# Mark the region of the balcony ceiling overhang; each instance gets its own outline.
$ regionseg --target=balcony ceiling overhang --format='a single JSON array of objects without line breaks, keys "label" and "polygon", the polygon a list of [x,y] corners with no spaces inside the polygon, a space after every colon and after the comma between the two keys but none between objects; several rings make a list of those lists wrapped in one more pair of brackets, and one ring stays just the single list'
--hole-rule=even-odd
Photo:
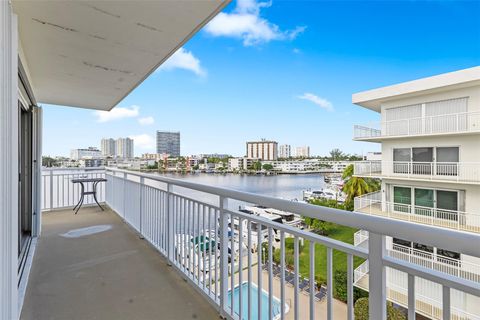
[{"label": "balcony ceiling overhang", "polygon": [[135,88],[221,10],[228,4],[230,0],[152,1],[29,1],[13,0],[13,6],[18,19],[21,56],[26,62],[31,85],[38,102],[52,104],[103,110],[110,110]]},{"label": "balcony ceiling overhang", "polygon": [[480,66],[470,68],[411,81],[357,93],[352,95],[352,103],[359,105],[377,112],[381,112],[381,105],[385,102],[409,97],[413,97],[443,91],[447,89],[450,90],[480,85]]}]

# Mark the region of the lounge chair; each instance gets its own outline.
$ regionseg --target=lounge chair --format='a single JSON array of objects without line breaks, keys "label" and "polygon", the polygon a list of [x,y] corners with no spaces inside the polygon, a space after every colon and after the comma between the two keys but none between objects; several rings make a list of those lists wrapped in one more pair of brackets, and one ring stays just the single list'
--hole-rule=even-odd
[{"label": "lounge chair", "polygon": [[321,286],[319,291],[315,294],[315,298],[317,301],[321,301],[326,295],[327,293],[327,288],[326,288],[323,286]]},{"label": "lounge chair", "polygon": [[309,287],[309,280],[305,279],[304,279],[300,282],[299,287],[299,289],[302,291],[304,291],[308,293],[308,291],[307,291]]}]

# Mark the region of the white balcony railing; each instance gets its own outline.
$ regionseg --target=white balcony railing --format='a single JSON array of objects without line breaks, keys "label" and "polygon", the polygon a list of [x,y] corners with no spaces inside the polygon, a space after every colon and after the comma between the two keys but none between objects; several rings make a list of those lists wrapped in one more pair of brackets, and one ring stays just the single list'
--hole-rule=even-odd
[{"label": "white balcony railing", "polygon": [[[44,168],[42,171],[42,210],[49,210],[66,208],[75,206],[79,202],[81,189],[79,184],[73,184],[70,180],[77,178],[105,178],[105,168]],[[103,183],[99,183],[97,189],[97,198],[99,202],[105,202],[105,187]],[[83,205],[95,204],[94,198],[91,194],[84,197]],[[85,183],[85,188],[90,191],[92,187],[92,183]]]},{"label": "white balcony railing", "polygon": [[399,137],[412,136],[461,133],[480,132],[480,112],[471,112],[467,113],[456,113],[407,119],[386,121],[364,125],[354,125],[354,139],[367,139],[389,137]]},{"label": "white balcony railing", "polygon": [[360,161],[354,163],[354,174],[359,176],[374,177],[398,177],[416,180],[424,180],[445,181],[469,183],[480,183],[480,162],[418,162],[396,161]]},{"label": "white balcony railing", "polygon": [[[106,168],[105,198],[107,205],[156,248],[183,277],[217,308],[221,315],[229,319],[262,318],[261,313],[271,314],[272,319],[284,319],[287,312],[292,319],[308,319],[321,318],[322,310],[317,301],[324,298],[327,308],[327,319],[335,319],[333,304],[333,251],[344,252],[347,256],[347,310],[348,320],[353,318],[354,257],[368,259],[368,270],[373,276],[368,283],[371,319],[384,319],[386,282],[382,276],[387,267],[399,270],[415,278],[424,278],[437,284],[446,295],[456,290],[480,297],[480,288],[477,283],[443,272],[425,268],[420,265],[388,255],[384,250],[387,234],[474,256],[479,255],[478,245],[480,234],[464,233],[396,220],[387,221],[383,218],[237,191],[149,174]],[[309,217],[313,217],[334,223],[368,231],[368,248],[361,248],[323,236],[236,210],[239,202],[256,204]],[[326,293],[323,297],[315,280],[316,246],[326,246]],[[308,264],[306,279],[302,280],[300,270],[300,254],[306,245],[310,253],[304,262]],[[455,316],[455,307],[446,299],[441,307],[445,320]],[[54,188],[53,192],[73,192],[72,188]],[[307,290],[300,287],[300,281],[308,283]],[[415,288],[411,286],[406,292],[413,295]],[[408,309],[415,311],[415,305],[411,304]],[[58,202],[53,200],[53,210]]]},{"label": "white balcony railing", "polygon": [[413,205],[395,203],[381,200],[381,192],[375,192],[354,198],[354,208],[355,212],[392,218],[418,223],[471,232],[480,233],[480,214],[475,213],[435,208]]},{"label": "white balcony railing", "polygon": [[[429,318],[437,320],[443,319],[442,308],[443,297],[442,296],[442,289],[440,285],[425,279],[416,277],[414,280],[415,292],[415,302],[416,312]],[[391,268],[387,268],[387,289],[386,291],[387,299],[408,309],[409,301],[409,276],[405,273]],[[465,310],[466,300],[470,300],[469,303],[474,304],[480,302],[480,300],[476,301],[469,297],[464,293],[456,290],[452,290],[450,299],[451,303],[451,314],[450,319],[455,320],[480,320],[480,316],[477,311],[471,312]],[[365,261],[358,267],[354,270],[354,280],[355,286],[368,291],[369,289],[369,262]]]}]

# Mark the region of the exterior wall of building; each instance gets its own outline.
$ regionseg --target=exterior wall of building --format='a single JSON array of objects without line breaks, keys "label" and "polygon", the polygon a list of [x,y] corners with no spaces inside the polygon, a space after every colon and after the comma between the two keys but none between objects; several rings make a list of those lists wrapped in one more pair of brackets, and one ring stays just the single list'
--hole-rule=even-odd
[{"label": "exterior wall of building", "polygon": [[310,157],[310,147],[308,146],[299,146],[301,147],[296,147],[296,154],[295,152],[296,157],[303,157],[307,158]]},{"label": "exterior wall of building", "polygon": [[117,153],[116,150],[116,141],[112,138],[103,138],[101,141],[101,152],[103,157],[115,157]]},{"label": "exterior wall of building", "polygon": [[101,151],[94,147],[90,147],[87,149],[75,149],[71,150],[70,158],[74,160],[79,160],[85,158],[100,158],[102,155]]},{"label": "exterior wall of building", "polygon": [[448,136],[433,136],[398,139],[388,139],[382,142],[382,161],[387,161],[385,162],[393,161],[393,149],[396,148],[445,147],[459,147],[459,162],[476,162],[480,164],[480,140],[479,135],[452,135]]},{"label": "exterior wall of building", "polygon": [[180,132],[175,132],[157,131],[156,136],[156,150],[158,154],[167,154],[173,157],[180,157]]},{"label": "exterior wall of building", "polygon": [[254,158],[262,160],[276,160],[278,157],[278,143],[274,141],[269,141],[263,140],[261,141],[255,141],[246,143],[247,158]]},{"label": "exterior wall of building", "polygon": [[127,138],[118,138],[116,142],[117,156],[122,158],[129,159],[133,158],[134,156],[134,143],[133,139]]},{"label": "exterior wall of building", "polygon": [[381,111],[383,122],[385,119],[385,110],[389,108],[412,105],[430,102],[454,99],[455,98],[459,98],[468,97],[468,112],[475,112],[480,111],[480,90],[478,86],[473,87],[451,90],[443,90],[443,91],[431,94],[393,100],[382,104]]},{"label": "exterior wall of building", "polygon": [[285,144],[279,146],[279,155],[278,153],[279,158],[290,158],[292,156],[291,153],[291,145]]}]

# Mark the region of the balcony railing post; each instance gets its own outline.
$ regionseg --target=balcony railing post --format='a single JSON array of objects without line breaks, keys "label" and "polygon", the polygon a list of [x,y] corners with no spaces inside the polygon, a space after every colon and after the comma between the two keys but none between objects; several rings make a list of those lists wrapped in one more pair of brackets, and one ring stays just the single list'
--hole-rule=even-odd
[{"label": "balcony railing post", "polygon": [[167,217],[167,247],[168,265],[171,266],[174,260],[174,236],[175,238],[174,229],[174,221],[173,217],[174,213],[173,208],[173,185],[167,182],[167,195],[166,199]]},{"label": "balcony railing post", "polygon": [[49,206],[50,210],[53,210],[53,171],[51,168],[49,176],[50,184],[50,189],[49,202]]},{"label": "balcony railing post", "polygon": [[[223,318],[226,314],[226,308],[228,293],[228,227],[228,218],[226,212],[228,208],[228,199],[221,196],[219,200],[220,204],[220,218],[219,225],[220,235],[219,233],[220,241],[220,313]],[[251,232],[251,229],[248,230]]]},{"label": "balcony railing post", "polygon": [[143,191],[144,181],[144,177],[140,177],[139,188],[139,223],[140,235],[143,236],[143,217],[142,219],[143,213]]},{"label": "balcony railing post", "polygon": [[385,236],[369,232],[369,274],[370,272],[369,281],[369,315],[371,319],[386,320],[386,269],[383,263],[383,258],[386,253],[386,240]]}]

